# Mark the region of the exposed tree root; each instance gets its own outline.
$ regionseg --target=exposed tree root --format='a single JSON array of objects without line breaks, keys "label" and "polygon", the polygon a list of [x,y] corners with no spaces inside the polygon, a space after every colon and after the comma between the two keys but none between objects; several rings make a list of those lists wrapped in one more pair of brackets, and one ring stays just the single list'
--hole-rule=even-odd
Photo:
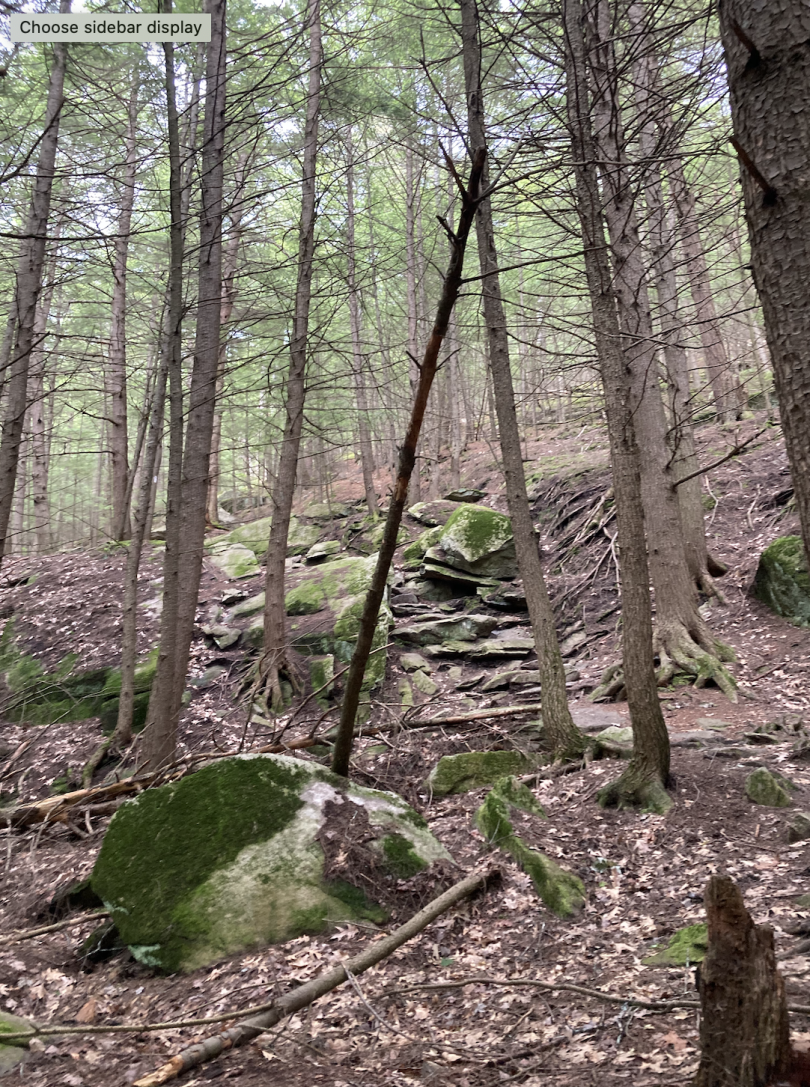
[{"label": "exposed tree root", "polygon": [[714,598],[723,606],[727,606],[728,601],[725,595],[717,585],[711,573],[707,571],[702,571],[697,580],[697,586],[701,593],[708,598]]},{"label": "exposed tree root", "polygon": [[615,781],[607,785],[599,791],[597,799],[600,806],[620,809],[633,808],[663,815],[667,813],[674,803],[659,778],[653,775],[648,776],[640,773],[638,768],[631,761],[624,773]]},{"label": "exposed tree root", "polygon": [[96,748],[84,765],[81,776],[81,784],[83,789],[89,788],[92,782],[92,778],[113,745],[114,735],[104,739]]},{"label": "exposed tree root", "polygon": [[[737,683],[722,663],[737,660],[733,649],[712,635],[705,623],[699,619],[692,632],[680,621],[655,628],[654,648],[659,660],[656,676],[658,687],[668,686],[677,674],[692,676],[695,688],[705,687],[710,680],[733,702],[737,702]],[[619,701],[626,697],[622,664],[613,664],[605,670],[598,686],[590,696],[592,701]]]}]

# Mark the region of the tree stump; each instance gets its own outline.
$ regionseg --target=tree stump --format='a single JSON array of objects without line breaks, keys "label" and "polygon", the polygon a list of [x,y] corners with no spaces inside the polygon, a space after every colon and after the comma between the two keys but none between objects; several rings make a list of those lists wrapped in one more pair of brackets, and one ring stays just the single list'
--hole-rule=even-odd
[{"label": "tree stump", "polygon": [[773,932],[770,926],[756,926],[744,906],[742,895],[735,883],[727,876],[712,876],[705,891],[708,932],[708,952],[700,968],[699,989],[701,1004],[701,1060],[694,1087],[764,1087],[788,1073],[791,1062],[788,1019],[784,982],[776,967]]}]

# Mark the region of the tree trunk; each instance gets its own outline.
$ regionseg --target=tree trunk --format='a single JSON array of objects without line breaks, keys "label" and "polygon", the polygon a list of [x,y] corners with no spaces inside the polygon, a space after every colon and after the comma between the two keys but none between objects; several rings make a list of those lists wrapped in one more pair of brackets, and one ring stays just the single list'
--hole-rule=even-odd
[{"label": "tree trunk", "polygon": [[629,368],[636,434],[641,454],[641,478],[650,567],[655,594],[656,616],[655,643],[661,664],[658,682],[667,682],[679,671],[694,676],[698,687],[712,679],[732,701],[736,701],[736,683],[720,661],[734,659],[733,651],[714,637],[698,611],[697,595],[688,568],[672,459],[665,441],[666,423],[658,373],[657,348],[653,334],[646,277],[634,203],[634,190],[627,163],[608,0],[590,2],[591,66],[594,81],[596,134],[605,199],[605,212],[614,270],[614,284],[626,362]]},{"label": "tree trunk", "polygon": [[[17,268],[13,318],[15,325],[15,336],[6,386],[6,398],[0,445],[0,564],[5,552],[6,540],[14,496],[16,476],[27,403],[27,392],[30,360],[34,344],[34,329],[42,279],[61,110],[63,105],[63,92],[67,53],[67,43],[55,42],[53,48],[53,61],[50,74],[44,127],[23,244]],[[60,13],[69,13],[71,0],[60,0]]]},{"label": "tree trunk", "polygon": [[704,896],[708,927],[708,951],[699,969],[701,1062],[693,1087],[764,1087],[783,1077],[790,1065],[789,1025],[784,982],[776,967],[773,930],[770,926],[756,926],[746,909],[739,889],[728,876],[714,875],[708,882]]},{"label": "tree trunk", "polygon": [[616,507],[620,563],[623,630],[623,669],[634,739],[633,756],[623,775],[600,793],[601,804],[640,805],[664,813],[672,804],[664,788],[669,778],[669,740],[658,697],[654,665],[648,567],[641,490],[640,454],[634,431],[634,419],[602,217],[602,201],[596,171],[597,150],[594,139],[589,98],[582,0],[564,0],[565,58],[568,116],[572,147],[577,208],[581,230],[597,353],[604,391]]},{"label": "tree trunk", "polygon": [[264,649],[259,672],[268,692],[271,705],[277,710],[282,708],[284,700],[280,674],[285,673],[292,679],[286,653],[285,565],[289,527],[292,510],[304,412],[308,333],[315,241],[316,203],[316,179],[322,57],[320,0],[308,0],[306,20],[309,27],[309,74],[305,122],[301,209],[296,292],[287,386],[286,416],[282,446],[275,486],[272,496],[273,510],[266,563],[264,626]]},{"label": "tree trunk", "polygon": [[461,285],[465,248],[477,206],[481,177],[486,157],[485,147],[474,152],[469,182],[462,198],[459,222],[432,333],[426,347],[407,431],[399,453],[398,472],[388,510],[383,537],[370,587],[365,600],[355,647],[347,676],[340,720],[333,750],[332,771],[344,777],[348,776],[356,716],[366,667],[371,651],[380,608],[386,588],[389,570],[397,544],[397,537],[408,495],[408,484],[414,469],[418,439],[438,361],[438,357]]},{"label": "tree trunk", "polygon": [[660,314],[660,338],[663,343],[669,390],[672,421],[667,441],[673,457],[673,474],[676,480],[692,477],[677,487],[678,498],[687,565],[694,584],[707,595],[723,599],[711,576],[725,573],[727,568],[710,558],[706,542],[701,477],[694,474],[699,467],[692,424],[692,408],[686,352],[682,342],[682,323],[679,316],[675,265],[673,259],[673,233],[668,222],[664,199],[660,151],[657,144],[656,114],[660,93],[657,89],[657,63],[649,20],[643,3],[636,0],[627,8],[631,32],[637,37],[634,46],[633,78],[638,119],[638,139],[644,162],[644,183],[652,264],[652,277],[655,283]]},{"label": "tree trunk", "polygon": [[[500,287],[498,262],[490,197],[486,193],[488,179],[486,165],[481,179],[484,192],[476,213],[476,225],[484,314],[487,330],[489,355],[508,505],[518,564],[531,622],[541,678],[544,741],[556,759],[582,754],[586,740],[574,724],[568,707],[563,663],[556,634],[555,621],[543,576],[537,540],[527,494],[510,362],[506,321]],[[472,149],[487,149],[481,78],[481,48],[479,38],[477,0],[461,0],[462,41],[467,107],[468,138]]]},{"label": "tree trunk", "polygon": [[[406,144],[405,199],[406,223],[406,270],[408,329],[408,349],[411,398],[415,397],[419,381],[417,362],[418,356],[418,317],[417,302],[415,213],[417,196],[414,176],[413,149],[409,140]],[[419,503],[421,499],[421,471],[417,462],[414,472],[411,491],[413,503]]]},{"label": "tree trunk", "polygon": [[138,76],[136,68],[133,73],[128,109],[128,121],[125,142],[125,159],[118,221],[114,248],[111,326],[108,364],[105,370],[105,390],[108,407],[108,439],[110,452],[112,483],[112,538],[116,540],[128,539],[131,533],[130,512],[126,500],[129,474],[128,453],[126,347],[127,264],[131,223],[135,194]]},{"label": "tree trunk", "polygon": [[806,196],[810,182],[810,125],[807,121],[807,101],[810,94],[810,59],[804,44],[810,35],[810,9],[800,0],[775,0],[764,7],[735,0],[724,0],[720,7],[720,22],[729,80],[732,116],[737,150],[743,165],[741,175],[751,249],[754,280],[762,303],[767,341],[772,360],[782,423],[806,551],[810,554],[810,301],[806,292],[810,263],[810,207]]},{"label": "tree trunk", "polygon": [[[231,203],[231,229],[223,259],[223,273],[220,304],[220,326],[225,329],[233,311],[236,295],[235,279],[241,240],[244,209],[244,189],[246,181],[247,151],[240,154],[237,164],[234,191]],[[216,390],[216,406],[212,432],[206,519],[208,525],[216,525],[219,519],[218,508],[218,488],[220,473],[221,429],[222,417],[219,408],[222,399],[227,348],[227,333],[221,337],[220,343]]]},{"label": "tree trunk", "polygon": [[352,367],[358,418],[358,433],[365,498],[370,517],[375,521],[378,515],[377,500],[373,478],[374,464],[369,423],[369,415],[364,374],[365,364],[362,348],[361,309],[356,273],[355,211],[354,200],[354,156],[351,126],[348,127],[346,138],[347,168],[346,180],[347,198],[346,244],[347,248],[347,280],[352,351]]},{"label": "tree trunk", "polygon": [[[153,768],[173,758],[197,605],[202,564],[209,463],[220,340],[220,304],[222,277],[222,210],[224,153],[226,44],[225,29],[226,0],[209,0],[213,31],[207,52],[205,125],[202,155],[198,295],[198,307],[186,437],[180,482],[180,505],[172,520],[177,526],[178,548],[176,610],[171,630],[171,619],[161,626],[161,644],[144,739],[144,755]],[[179,197],[172,187],[180,230],[173,230],[176,240],[182,261],[182,221]],[[167,509],[167,556],[169,543],[169,518]],[[170,379],[176,367],[171,364]],[[166,609],[164,581],[164,615]]]}]

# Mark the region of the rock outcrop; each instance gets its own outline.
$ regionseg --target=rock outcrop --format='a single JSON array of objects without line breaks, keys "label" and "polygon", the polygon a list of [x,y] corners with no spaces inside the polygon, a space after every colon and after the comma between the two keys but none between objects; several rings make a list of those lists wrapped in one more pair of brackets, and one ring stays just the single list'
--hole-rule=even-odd
[{"label": "rock outcrop", "polygon": [[802,539],[798,536],[786,536],[775,540],[762,552],[753,585],[753,594],[777,614],[800,626],[810,626],[810,581]]}]

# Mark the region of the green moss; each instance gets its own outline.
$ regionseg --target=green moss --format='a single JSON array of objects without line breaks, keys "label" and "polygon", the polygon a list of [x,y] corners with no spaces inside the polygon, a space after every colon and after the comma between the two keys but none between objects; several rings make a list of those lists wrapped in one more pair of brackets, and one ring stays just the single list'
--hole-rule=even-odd
[{"label": "green moss", "polygon": [[788,791],[786,779],[779,775],[774,775],[762,766],[754,771],[746,778],[745,789],[746,794],[751,801],[759,805],[778,808],[792,806],[792,801]]},{"label": "green moss", "polygon": [[[289,824],[303,804],[299,794],[300,784],[308,778],[307,770],[275,761],[256,767],[254,760],[237,758],[220,761],[177,783],[142,793],[137,799],[124,804],[114,816],[92,874],[92,888],[108,906],[125,943],[132,945],[160,945],[164,969],[178,968],[186,957],[188,941],[201,936],[200,896],[209,893],[201,886],[209,875],[233,861],[246,845],[272,837]],[[143,840],[150,840],[150,850],[139,848]]]},{"label": "green moss", "polygon": [[416,853],[410,840],[397,833],[391,833],[384,838],[382,843],[386,863],[393,873],[400,879],[409,879],[427,867],[427,863]]},{"label": "green moss", "polygon": [[439,540],[443,530],[441,526],[437,526],[422,533],[403,550],[403,559],[406,565],[413,566],[418,566],[429,548],[438,546]]},{"label": "green moss", "polygon": [[531,813],[544,815],[543,810],[528,789],[511,776],[499,779],[475,814],[475,823],[490,846],[500,848],[510,855],[530,877],[540,898],[549,909],[560,917],[570,917],[580,910],[584,902],[584,886],[578,877],[562,868],[544,854],[531,848],[515,833],[509,816],[511,807],[518,807]]},{"label": "green moss", "polygon": [[753,594],[777,614],[800,626],[810,626],[810,581],[802,539],[798,536],[786,536],[776,540],[762,552],[753,587]]},{"label": "green moss", "polygon": [[525,773],[534,769],[536,764],[518,751],[491,751],[489,752],[466,752],[456,755],[442,757],[427,779],[427,784],[435,795],[441,796],[468,791],[486,784],[493,784],[501,778],[517,773]]},{"label": "green moss", "polygon": [[708,936],[706,923],[697,923],[678,930],[671,938],[667,946],[642,960],[645,965],[684,965],[700,963],[704,958],[708,949]]},{"label": "green moss", "polygon": [[508,517],[489,508],[471,504],[462,504],[451,516],[444,527],[440,537],[440,545],[446,549],[458,549],[469,562],[475,562],[493,551],[498,550],[512,538],[512,526]]},{"label": "green moss", "polygon": [[328,891],[329,895],[344,903],[349,909],[353,916],[370,921],[376,924],[382,924],[388,919],[389,913],[377,904],[369,900],[361,889],[343,880],[338,879],[324,882],[324,888]]},{"label": "green moss", "polygon": [[285,607],[288,615],[294,616],[312,614],[322,610],[326,603],[326,593],[323,585],[318,581],[311,579],[302,582],[287,592],[285,599]]}]

